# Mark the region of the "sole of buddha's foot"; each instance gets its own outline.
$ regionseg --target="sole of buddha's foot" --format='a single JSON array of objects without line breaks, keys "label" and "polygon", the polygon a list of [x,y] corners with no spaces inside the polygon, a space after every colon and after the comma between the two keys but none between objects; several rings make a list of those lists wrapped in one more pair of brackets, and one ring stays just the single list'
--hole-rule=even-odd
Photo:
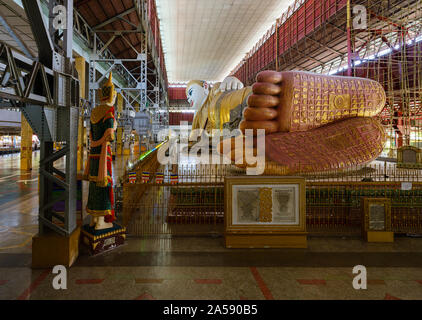
[{"label": "sole of buddha's foot", "polygon": [[383,127],[375,120],[371,118],[355,117],[326,125],[318,128],[303,132],[277,133],[266,136],[266,158],[288,168],[289,173],[322,171],[347,168],[362,164],[367,163],[373,160],[382,152],[386,137]]},{"label": "sole of buddha's foot", "polygon": [[244,118],[238,127],[244,134],[246,129],[253,129],[256,136],[256,129],[265,129],[267,134],[282,132],[303,132],[348,118],[359,117],[374,117],[382,111],[386,102],[386,95],[381,83],[368,79],[362,78],[327,75],[298,71],[285,71],[281,72],[263,71],[257,77],[258,82],[252,86],[253,94],[248,97],[248,105],[243,114]]}]

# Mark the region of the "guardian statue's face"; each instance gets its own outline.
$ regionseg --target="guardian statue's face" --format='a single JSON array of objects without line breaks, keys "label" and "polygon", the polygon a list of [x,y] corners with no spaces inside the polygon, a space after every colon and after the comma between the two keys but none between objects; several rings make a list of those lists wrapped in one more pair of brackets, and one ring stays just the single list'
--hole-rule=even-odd
[{"label": "guardian statue's face", "polygon": [[192,84],[188,90],[187,95],[187,99],[191,108],[196,111],[201,107],[207,97],[207,93],[205,89],[203,87],[198,84]]}]

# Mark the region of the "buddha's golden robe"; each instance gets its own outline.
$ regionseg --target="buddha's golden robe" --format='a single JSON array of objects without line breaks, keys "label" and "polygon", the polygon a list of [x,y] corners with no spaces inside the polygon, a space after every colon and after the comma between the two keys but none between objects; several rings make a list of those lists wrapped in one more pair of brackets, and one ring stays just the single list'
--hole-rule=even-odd
[{"label": "buddha's golden robe", "polygon": [[[192,130],[197,129],[205,129],[210,136],[213,129],[222,130],[225,124],[234,121],[233,116],[238,117],[240,122],[242,115],[243,107],[247,107],[247,99],[252,92],[252,87],[247,87],[239,90],[222,92],[217,92],[221,83],[216,83],[211,90],[207,98],[201,107],[195,115],[192,125]],[[240,112],[234,115],[232,111],[237,108]]]}]

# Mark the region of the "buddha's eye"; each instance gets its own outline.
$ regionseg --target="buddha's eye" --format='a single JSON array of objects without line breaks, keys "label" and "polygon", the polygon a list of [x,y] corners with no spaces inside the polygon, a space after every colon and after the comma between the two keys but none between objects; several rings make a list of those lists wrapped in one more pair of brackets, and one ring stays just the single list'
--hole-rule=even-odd
[{"label": "buddha's eye", "polygon": [[188,92],[189,96],[192,96],[193,91],[191,88]]}]

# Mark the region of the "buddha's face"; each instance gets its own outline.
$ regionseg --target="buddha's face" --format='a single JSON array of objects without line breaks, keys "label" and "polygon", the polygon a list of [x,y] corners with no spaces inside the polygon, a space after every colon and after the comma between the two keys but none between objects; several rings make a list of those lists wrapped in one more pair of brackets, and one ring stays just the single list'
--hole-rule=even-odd
[{"label": "buddha's face", "polygon": [[205,101],[207,97],[207,93],[206,89],[198,84],[194,84],[189,87],[187,94],[187,99],[191,108],[195,110],[199,110],[199,109]]}]

